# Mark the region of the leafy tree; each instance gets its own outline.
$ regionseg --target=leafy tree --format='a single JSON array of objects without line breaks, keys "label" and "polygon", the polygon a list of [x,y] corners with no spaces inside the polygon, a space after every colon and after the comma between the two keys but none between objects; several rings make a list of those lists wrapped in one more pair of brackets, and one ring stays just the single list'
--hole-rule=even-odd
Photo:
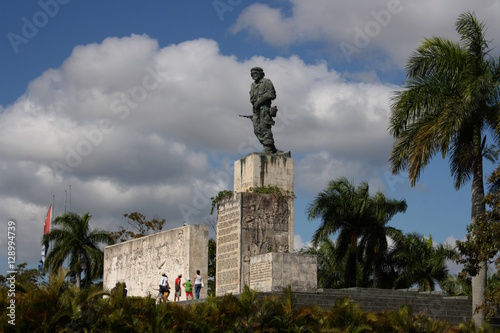
[{"label": "leafy tree", "polygon": [[447,275],[449,276],[443,281],[440,284],[443,291],[452,296],[463,296],[472,297],[472,289],[471,282],[470,278],[463,278],[460,276]]},{"label": "leafy tree", "polygon": [[112,244],[113,242],[108,232],[100,229],[95,229],[91,230],[89,223],[92,216],[87,212],[80,216],[72,212],[68,212],[55,218],[52,224],[54,228],[49,233],[44,235],[42,241],[42,245],[52,241],[51,249],[46,257],[44,270],[49,270],[54,272],[61,268],[65,260],[69,258],[69,268],[72,273],[76,275],[76,287],[80,289],[82,272],[91,279],[95,279],[101,277],[103,272],[103,264],[104,258],[103,251],[97,246],[101,243]]},{"label": "leafy tree", "polygon": [[[110,293],[108,298],[101,298],[108,293],[95,286],[82,290],[69,286],[66,280],[67,271],[61,270],[56,274],[50,274],[48,284],[16,297],[16,326],[7,323],[8,316],[0,316],[0,331],[5,332],[188,332],[391,332],[492,332],[486,325],[479,331],[469,323],[454,325],[433,319],[427,314],[413,314],[411,308],[402,305],[398,310],[390,310],[378,313],[366,312],[347,298],[338,299],[335,305],[328,309],[315,305],[300,305],[289,287],[285,288],[281,294],[259,294],[247,287],[239,297],[230,294],[220,297],[212,297],[186,306],[176,302],[156,304],[153,297],[125,297],[119,292]],[[6,293],[0,293],[0,304],[4,309],[9,301]]]},{"label": "leafy tree", "polygon": [[395,281],[395,288],[409,288],[416,283],[421,291],[433,291],[436,287],[436,282],[440,284],[445,281],[448,275],[448,269],[445,261],[454,257],[455,253],[450,247],[442,244],[433,245],[432,236],[427,239],[417,233],[410,233],[396,240],[395,248],[392,254],[392,258],[399,270],[399,275]]},{"label": "leafy tree", "polygon": [[57,318],[59,325],[69,332],[84,332],[86,328],[92,327],[94,316],[88,316],[87,310],[96,298],[100,298],[104,295],[109,295],[109,293],[96,286],[91,286],[85,289],[80,289],[75,286],[72,286],[59,296],[58,310],[53,317]]},{"label": "leafy tree", "polygon": [[325,324],[326,328],[334,332],[359,332],[372,331],[371,325],[369,325],[367,313],[360,309],[358,304],[351,302],[349,298],[346,297],[340,298],[335,301],[335,305],[325,313]]},{"label": "leafy tree", "polygon": [[487,318],[491,318],[500,313],[500,276],[497,272],[488,277],[487,282],[487,290],[486,292],[485,303],[483,307]]},{"label": "leafy tree", "polygon": [[69,289],[66,279],[69,270],[60,269],[49,276],[47,284],[21,295],[16,301],[16,318],[22,318],[22,320],[16,320],[16,327],[19,332],[60,332],[61,325],[65,325],[65,320],[56,315],[61,310],[60,301],[64,293]]},{"label": "leafy tree", "polygon": [[[456,23],[456,29],[461,39],[460,43],[438,37],[426,38],[408,61],[406,68],[407,79],[402,90],[395,93],[392,106],[389,129],[395,140],[389,161],[393,174],[407,169],[411,185],[414,186],[422,170],[436,153],[440,152],[443,157],[449,156],[450,170],[455,182],[455,187],[459,189],[472,178],[471,197],[471,224],[474,224],[480,214],[484,212],[483,165],[483,157],[492,160],[496,157],[495,151],[486,145],[486,131],[499,129],[498,113],[499,105],[500,63],[489,55],[490,50],[486,39],[484,23],[478,22],[474,14],[468,12],[460,15]],[[486,266],[482,265],[473,279],[473,307],[483,303],[486,280]],[[484,316],[480,313],[474,316],[479,326]]]},{"label": "leafy tree", "polygon": [[342,177],[336,180],[330,181],[326,189],[317,195],[313,202],[308,206],[307,211],[309,220],[321,217],[321,224],[313,235],[313,246],[317,246],[325,238],[338,232],[336,242],[335,261],[342,262],[347,256],[344,281],[347,287],[357,286],[357,269],[360,251],[358,244],[361,238],[362,250],[371,255],[369,262],[375,264],[380,257],[375,251],[387,248],[386,239],[382,240],[382,235],[386,230],[385,225],[393,215],[406,210],[406,202],[386,199],[382,194],[378,194],[375,198],[369,195],[369,183],[363,182],[356,187],[346,179]]},{"label": "leafy tree", "polygon": [[366,230],[361,236],[359,243],[358,260],[363,263],[363,277],[365,281],[370,275],[373,279],[372,287],[383,287],[384,281],[383,275],[386,270],[386,256],[388,249],[388,236],[392,239],[396,239],[402,235],[400,230],[387,225],[394,215],[400,212],[405,212],[407,208],[406,200],[387,199],[385,195],[379,192],[370,201],[370,217],[371,221],[366,225]]},{"label": "leafy tree", "polygon": [[318,288],[341,288],[344,284],[345,260],[339,262],[335,258],[337,250],[333,239],[326,237],[319,242],[318,245],[304,248],[300,250],[300,253],[317,255],[317,278]]},{"label": "leafy tree", "polygon": [[[465,266],[461,274],[463,279],[469,276],[474,276],[481,267],[482,262],[492,263],[495,262],[497,269],[500,269],[500,257],[497,256],[500,251],[500,165],[492,173],[488,180],[489,190],[484,200],[490,209],[478,216],[476,222],[468,226],[468,232],[464,241],[457,241],[457,248],[459,253],[456,259],[457,262]],[[497,313],[500,306],[500,285],[498,281],[496,273],[488,280],[485,301],[480,308],[485,309],[485,314],[488,318]]]},{"label": "leafy tree", "polygon": [[[17,265],[13,271],[17,272],[15,275],[16,286],[16,290],[19,291],[26,292],[35,289],[39,280],[40,274],[38,269],[26,269],[27,263],[25,262]],[[7,277],[0,274],[0,286],[5,286],[7,281]]]},{"label": "leafy tree", "polygon": [[369,190],[368,183],[364,182],[360,184],[357,188],[344,177],[335,180],[330,181],[327,187],[323,192],[319,193],[312,203],[308,206],[307,211],[309,220],[317,218],[321,218],[321,224],[314,234],[312,240],[313,246],[317,246],[320,241],[338,232],[337,241],[336,261],[339,262],[347,255],[347,262],[345,270],[345,282],[348,288],[356,286],[356,271],[357,245],[358,239],[361,235],[367,222],[367,210],[369,198]]},{"label": "leafy tree", "polygon": [[154,216],[152,220],[146,220],[146,216],[138,212],[133,212],[128,214],[124,214],[124,218],[125,217],[129,219],[127,222],[132,229],[132,231],[129,230],[120,225],[118,231],[112,232],[111,231],[110,235],[115,242],[118,241],[122,242],[131,239],[136,239],[162,230],[166,220],[161,218],[160,220],[158,216]]}]

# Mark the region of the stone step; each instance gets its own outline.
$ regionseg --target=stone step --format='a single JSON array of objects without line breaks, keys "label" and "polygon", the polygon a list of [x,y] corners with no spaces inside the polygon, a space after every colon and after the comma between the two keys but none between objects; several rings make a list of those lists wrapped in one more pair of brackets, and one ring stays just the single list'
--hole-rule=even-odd
[{"label": "stone step", "polygon": [[350,288],[348,289],[321,289],[315,294],[308,294],[294,293],[297,306],[308,305],[314,304],[322,307],[328,309],[334,306],[336,301],[345,297],[349,297],[351,301],[359,305],[360,309],[367,312],[373,312],[377,313],[389,310],[397,310],[402,305],[410,305],[414,314],[423,313],[431,318],[443,320],[456,324],[469,320],[471,316],[472,310],[471,300],[465,297],[446,297],[441,293],[422,293],[415,291],[388,290],[382,289],[360,288]]}]

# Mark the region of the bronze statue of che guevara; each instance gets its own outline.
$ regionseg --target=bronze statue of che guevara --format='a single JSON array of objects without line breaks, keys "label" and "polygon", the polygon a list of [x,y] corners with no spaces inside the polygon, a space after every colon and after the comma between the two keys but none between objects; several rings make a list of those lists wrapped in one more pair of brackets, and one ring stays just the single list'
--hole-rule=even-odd
[{"label": "bronze statue of che guevara", "polygon": [[250,101],[253,106],[253,116],[244,116],[252,120],[255,134],[257,138],[264,147],[263,153],[269,153],[274,154],[283,152],[275,148],[273,135],[271,129],[275,122],[273,119],[276,115],[277,111],[277,106],[271,106],[272,101],[276,98],[276,91],[270,79],[265,78],[265,74],[262,68],[258,67],[251,68],[251,76],[254,81],[251,85],[250,92]]}]

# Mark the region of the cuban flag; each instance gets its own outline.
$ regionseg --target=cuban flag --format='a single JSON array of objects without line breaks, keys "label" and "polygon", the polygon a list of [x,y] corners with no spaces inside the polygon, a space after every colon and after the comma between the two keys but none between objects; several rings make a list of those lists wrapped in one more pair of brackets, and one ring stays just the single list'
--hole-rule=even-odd
[{"label": "cuban flag", "polygon": [[[50,205],[49,209],[46,216],[44,226],[44,235],[49,233],[50,231],[50,227],[52,215],[52,205]],[[41,255],[41,259],[40,261],[41,265],[39,265],[40,270],[42,270],[44,265],[45,259],[48,249],[48,243],[42,245]]]}]

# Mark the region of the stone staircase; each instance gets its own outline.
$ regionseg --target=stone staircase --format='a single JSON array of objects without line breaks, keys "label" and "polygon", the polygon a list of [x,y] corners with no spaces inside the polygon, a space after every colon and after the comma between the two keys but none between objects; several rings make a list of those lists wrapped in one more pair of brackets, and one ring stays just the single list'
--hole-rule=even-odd
[{"label": "stone staircase", "polygon": [[348,288],[346,289],[318,289],[318,292],[314,294],[300,293],[294,293],[298,306],[305,305],[315,304],[327,309],[335,305],[336,300],[347,297],[353,302],[357,303],[363,311],[379,313],[388,310],[398,310],[400,305],[408,305],[412,307],[413,314],[422,313],[434,319],[443,320],[452,324],[456,324],[470,320],[472,312],[472,306],[471,299],[467,297],[449,297],[437,292],[421,292],[410,290],[395,290],[364,288]]},{"label": "stone staircase", "polygon": [[[423,313],[427,316],[437,320],[442,320],[452,324],[458,324],[466,322],[471,319],[472,311],[472,302],[470,298],[466,297],[451,297],[439,292],[421,292],[414,290],[397,290],[366,288],[348,288],[344,289],[318,289],[316,293],[291,293],[295,296],[296,306],[317,305],[325,309],[329,309],[334,306],[337,300],[347,297],[364,311],[378,313],[388,310],[398,310],[400,305],[407,305],[411,306],[413,314]],[[187,305],[205,301],[205,299],[193,300],[186,301],[183,299],[180,304]],[[282,292],[260,292],[257,297],[262,297],[273,294],[281,296]],[[500,327],[500,318],[495,318],[489,323],[494,327]],[[234,295],[238,297],[241,295]]]}]

